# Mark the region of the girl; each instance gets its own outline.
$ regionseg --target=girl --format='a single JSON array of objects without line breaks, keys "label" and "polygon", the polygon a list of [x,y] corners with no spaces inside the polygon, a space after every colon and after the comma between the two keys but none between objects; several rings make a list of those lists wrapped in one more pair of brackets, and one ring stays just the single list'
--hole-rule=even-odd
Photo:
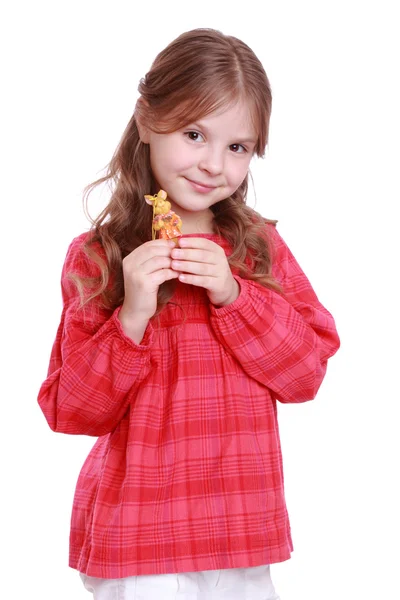
[{"label": "girl", "polygon": [[[106,181],[114,183],[111,200],[88,232],[72,240],[62,273],[63,313],[51,356],[48,376],[41,388],[38,401],[53,431],[98,437],[79,475],[73,507],[70,542],[70,566],[80,571],[84,583],[97,600],[164,598],[276,599],[268,565],[290,558],[292,543],[285,501],[276,402],[301,402],[314,398],[325,374],[328,359],[340,346],[332,317],[322,305],[272,221],[267,221],[245,205],[250,159],[265,152],[271,108],[271,91],[264,69],[247,44],[214,30],[201,29],[184,33],[159,54],[139,87],[140,99],[105,176],[87,189]],[[165,190],[172,208],[182,221],[182,235],[177,242],[152,238],[152,210],[143,197]]]}]

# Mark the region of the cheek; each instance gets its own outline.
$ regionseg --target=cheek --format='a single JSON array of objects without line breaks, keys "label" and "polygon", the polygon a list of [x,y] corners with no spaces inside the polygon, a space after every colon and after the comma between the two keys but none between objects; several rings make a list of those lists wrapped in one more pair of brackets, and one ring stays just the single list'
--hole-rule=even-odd
[{"label": "cheek", "polygon": [[150,162],[153,173],[156,178],[159,182],[166,177],[166,176],[170,171],[170,158],[167,152],[164,152],[164,149],[162,147],[158,147],[150,150]]},{"label": "cheek", "polygon": [[177,173],[189,167],[192,163],[190,152],[187,152],[180,144],[168,145],[160,145],[151,152],[151,164],[154,172],[161,172],[165,175]]},{"label": "cheek", "polygon": [[248,173],[250,164],[250,161],[232,161],[229,166],[227,173],[227,178],[230,185],[235,188],[239,187],[242,182]]},{"label": "cheek", "polygon": [[196,157],[194,153],[190,151],[190,149],[182,145],[178,145],[178,146],[174,148],[174,152],[170,154],[169,159],[169,163],[171,167],[176,171],[183,171],[191,166],[196,163]]}]

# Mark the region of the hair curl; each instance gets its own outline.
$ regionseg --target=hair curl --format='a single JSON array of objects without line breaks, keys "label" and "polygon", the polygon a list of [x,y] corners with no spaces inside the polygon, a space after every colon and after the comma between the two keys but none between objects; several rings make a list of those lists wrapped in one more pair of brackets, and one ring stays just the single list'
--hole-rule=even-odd
[{"label": "hair curl", "polygon": [[[157,133],[173,132],[218,110],[242,100],[249,104],[255,130],[258,134],[255,152],[258,156],[263,156],[267,147],[272,98],[270,84],[261,63],[250,48],[241,40],[212,29],[197,29],[182,34],[159,53],[146,76],[141,80],[138,88],[140,96],[135,109],[104,176],[86,187],[84,197],[86,209],[89,196],[95,187],[108,182],[112,193],[108,204],[96,219],[89,218],[93,226],[84,246],[85,253],[98,265],[99,277],[84,279],[72,274],[78,286],[83,304],[99,296],[104,307],[114,309],[124,301],[124,288],[122,260],[137,247],[151,239],[152,212],[144,201],[144,195],[158,191],[150,166],[149,146],[141,142],[137,125],[138,120]],[[234,194],[212,206],[215,232],[225,238],[233,248],[228,262],[242,277],[257,281],[262,285],[277,290],[281,289],[271,274],[272,265],[270,244],[265,225],[268,221],[245,204],[249,181],[247,176]],[[160,285],[158,296],[158,312],[171,299],[175,281]]]}]

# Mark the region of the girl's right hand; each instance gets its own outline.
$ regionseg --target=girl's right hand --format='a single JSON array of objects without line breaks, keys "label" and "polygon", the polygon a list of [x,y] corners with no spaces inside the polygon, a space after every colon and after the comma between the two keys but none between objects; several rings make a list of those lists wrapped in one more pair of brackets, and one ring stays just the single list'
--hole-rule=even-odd
[{"label": "girl's right hand", "polygon": [[159,287],[164,282],[178,277],[179,273],[171,269],[171,251],[175,246],[174,242],[160,239],[147,242],[137,248],[124,258],[122,262],[125,294],[124,301],[118,316],[124,330],[136,343],[140,343],[149,320],[157,310],[157,295]]}]

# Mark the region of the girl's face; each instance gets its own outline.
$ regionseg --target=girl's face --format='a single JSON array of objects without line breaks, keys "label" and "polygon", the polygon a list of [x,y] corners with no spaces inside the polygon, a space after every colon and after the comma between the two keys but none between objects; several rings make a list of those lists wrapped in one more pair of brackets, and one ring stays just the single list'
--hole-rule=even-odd
[{"label": "girl's face", "polygon": [[209,115],[173,133],[159,134],[147,130],[141,140],[150,144],[151,167],[159,188],[166,191],[173,210],[177,211],[183,222],[182,233],[192,233],[199,232],[199,224],[212,230],[212,214],[209,207],[230,196],[240,185],[248,173],[249,166],[257,140],[249,109],[245,103],[239,102],[234,106]]}]

